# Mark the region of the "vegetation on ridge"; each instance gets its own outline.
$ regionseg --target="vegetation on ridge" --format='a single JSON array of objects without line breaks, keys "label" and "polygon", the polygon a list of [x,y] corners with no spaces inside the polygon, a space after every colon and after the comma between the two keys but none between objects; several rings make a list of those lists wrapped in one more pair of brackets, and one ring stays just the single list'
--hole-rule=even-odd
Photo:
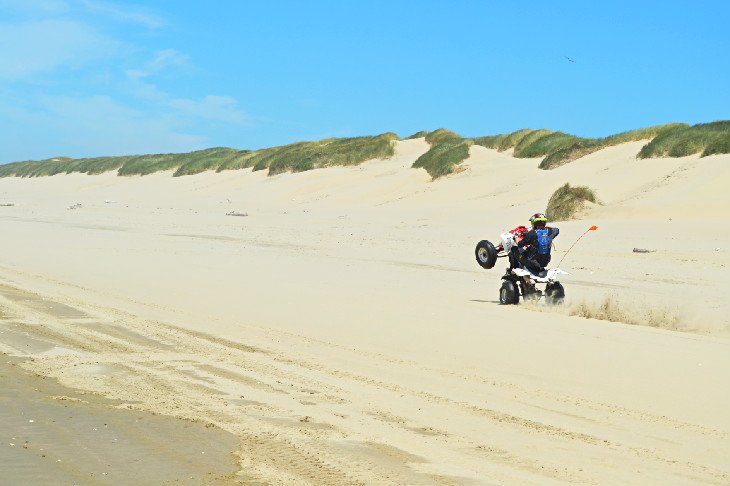
[{"label": "vegetation on ridge", "polygon": [[628,131],[602,138],[583,138],[561,132],[544,129],[524,129],[509,133],[468,139],[446,129],[439,129],[432,132],[417,132],[410,137],[424,136],[431,148],[414,163],[413,167],[424,167],[434,179],[454,172],[454,168],[469,156],[469,147],[473,144],[502,151],[513,149],[513,156],[519,158],[542,158],[538,167],[542,169],[553,169],[595,152],[611,146],[634,141],[651,140],[636,156],[640,158],[667,156],[674,157],[699,153],[703,156],[720,153],[730,153],[730,120],[691,126],[681,123],[674,123],[654,126]]},{"label": "vegetation on ridge", "polygon": [[[34,177],[68,173],[98,174],[114,170],[120,175],[143,175],[155,172],[175,169],[174,176],[188,175],[210,170],[222,171],[250,168],[255,171],[267,169],[270,176],[284,172],[299,172],[323,167],[356,165],[371,159],[384,159],[394,156],[394,142],[400,138],[391,132],[375,136],[324,139],[319,141],[308,141],[257,150],[239,150],[231,148],[214,148],[180,154],[156,154],[73,159],[64,156],[44,160],[18,162],[0,165],[0,176]],[[691,126],[681,123],[659,125],[625,132],[603,138],[583,138],[557,131],[524,129],[510,133],[472,138],[465,138],[454,132],[442,128],[430,132],[422,131],[412,134],[408,139],[425,137],[431,148],[414,162],[413,168],[423,168],[435,179],[453,173],[458,165],[469,157],[470,147],[474,144],[501,151],[512,149],[515,158],[542,158],[538,168],[553,169],[607,147],[632,141],[650,140],[638,153],[637,158],[684,156],[699,153],[703,156],[730,153],[730,121],[717,121]]]},{"label": "vegetation on ridge", "polygon": [[430,132],[426,131],[419,131],[415,133],[414,133],[411,135],[406,137],[405,140],[415,139],[419,138],[423,138]]},{"label": "vegetation on ridge", "polygon": [[680,157],[700,153],[702,157],[710,155],[730,153],[730,121],[717,121],[712,123],[699,124],[692,126],[682,125],[673,130],[666,131],[658,135],[640,150],[637,158],[665,157]]},{"label": "vegetation on ridge", "polygon": [[543,129],[538,130],[524,129],[512,133],[485,137],[480,137],[473,139],[475,144],[501,151],[514,148],[513,155],[518,158],[544,157],[538,167],[542,169],[552,169],[560,166],[607,147],[632,141],[649,140],[668,132],[687,127],[686,124],[674,123],[633,130],[603,138],[583,138],[561,132],[555,132]]},{"label": "vegetation on ridge", "polygon": [[416,168],[423,168],[431,175],[432,179],[436,179],[440,177],[454,172],[454,167],[469,157],[469,148],[472,144],[472,141],[464,138],[454,132],[444,129],[439,129],[425,134],[425,139],[431,146],[429,150],[418,158],[411,167]]},{"label": "vegetation on ridge", "polygon": [[268,169],[270,175],[289,171],[296,172],[336,165],[356,165],[370,159],[387,158],[394,155],[394,142],[399,137],[393,133],[386,133],[377,136],[327,139],[314,142],[304,142],[252,151],[227,148],[214,148],[182,154],[159,154],[75,159],[60,157],[37,161],[27,161],[0,165],[0,177],[14,176],[25,177],[48,176],[63,173],[75,173],[98,174],[114,170],[121,176],[144,175],[156,172],[175,169],[174,176],[194,174],[209,170],[219,171],[252,167],[256,170]]},{"label": "vegetation on ridge", "polygon": [[578,186],[572,187],[567,183],[555,191],[551,196],[548,202],[546,210],[546,214],[551,221],[563,221],[571,219],[577,215],[585,206],[587,202],[597,203],[597,199],[594,191],[585,186]]},{"label": "vegetation on ridge", "polygon": [[175,175],[200,172],[210,160],[218,162],[237,157],[246,152],[227,148],[213,148],[204,150],[181,154],[159,154],[73,159],[65,157],[60,157],[37,161],[18,162],[4,165],[0,165],[0,177],[14,176],[23,177],[30,177],[49,176],[63,173],[67,174],[73,173],[99,174],[117,169],[119,175],[144,175],[159,171],[179,168]]},{"label": "vegetation on ridge", "polygon": [[634,141],[651,140],[658,136],[686,127],[686,124],[678,123],[672,123],[628,131],[602,138],[593,139],[589,138],[578,138],[573,144],[548,154],[540,163],[539,168],[544,169],[552,169],[573,161],[590,154],[608,147]]},{"label": "vegetation on ridge", "polygon": [[[255,170],[268,169],[270,175],[286,172],[299,172],[324,167],[357,165],[367,160],[391,158],[394,154],[394,141],[400,139],[396,134],[389,132],[378,136],[328,139],[312,142],[301,142],[283,146],[269,148],[253,152],[244,161],[244,167],[251,167]],[[224,170],[237,167],[220,167],[219,170]]]}]

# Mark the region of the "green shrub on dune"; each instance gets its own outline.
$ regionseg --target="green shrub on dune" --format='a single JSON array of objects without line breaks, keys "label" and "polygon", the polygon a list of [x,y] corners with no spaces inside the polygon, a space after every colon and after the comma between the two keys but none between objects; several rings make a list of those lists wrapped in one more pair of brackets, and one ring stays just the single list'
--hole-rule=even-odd
[{"label": "green shrub on dune", "polygon": [[179,165],[173,176],[191,175],[210,170],[215,170],[223,164],[233,163],[234,161],[243,157],[250,152],[246,150],[239,150],[228,148],[214,148],[186,154],[179,154],[177,161]]},{"label": "green shrub on dune", "polygon": [[720,154],[730,154],[730,136],[724,135],[726,136],[718,137],[712,142],[707,144],[701,156],[706,156]]},{"label": "green shrub on dune", "polygon": [[37,161],[26,161],[0,165],[0,177],[14,176],[21,177],[34,177],[56,175],[56,174],[77,172],[91,174],[98,174],[109,171],[118,169],[126,160],[133,157],[101,157],[95,158],[73,159],[66,157],[58,157]]},{"label": "green shrub on dune", "polygon": [[66,170],[66,173],[78,172],[93,175],[99,174],[119,169],[127,160],[133,157],[100,157],[96,158],[79,159],[69,163]]},{"label": "green shrub on dune", "polygon": [[172,176],[179,176],[195,174],[208,170],[213,170],[224,164],[229,163],[246,155],[250,151],[219,147],[196,151],[188,153],[172,154],[144,155],[132,158],[124,162],[118,170],[118,174],[123,176],[136,175],[143,175],[166,170],[176,169]]},{"label": "green shrub on dune", "polygon": [[419,131],[407,137],[406,136],[405,140],[415,139],[419,138],[423,138],[430,132],[426,131]]},{"label": "green shrub on dune", "polygon": [[479,137],[473,139],[475,145],[479,145],[488,148],[494,149],[500,151],[504,151],[515,147],[525,138],[537,132],[550,132],[546,130],[521,129],[510,133]]},{"label": "green shrub on dune", "polygon": [[367,160],[391,158],[394,154],[394,142],[400,138],[391,131],[377,136],[354,137],[350,138],[334,138],[311,142],[298,142],[287,145],[268,148],[249,152],[233,161],[222,164],[217,168],[218,172],[225,170],[232,170],[251,167],[255,171],[268,169],[270,175],[286,172],[300,172],[313,169],[334,166],[344,166],[357,165]]},{"label": "green shrub on dune", "polygon": [[608,137],[595,139],[585,138],[576,138],[575,143],[563,148],[548,154],[542,161],[538,167],[542,169],[552,169],[568,163],[590,154],[608,147],[634,141],[650,140],[663,134],[668,133],[688,126],[686,124],[676,123],[660,125],[619,133]]},{"label": "green shrub on dune", "polygon": [[544,129],[535,130],[529,129],[519,130],[511,133],[477,138],[473,139],[475,144],[501,151],[514,148],[513,155],[518,158],[525,158],[544,157],[538,167],[542,169],[552,169],[560,166],[607,147],[632,141],[649,140],[659,136],[687,126],[686,124],[675,123],[655,126],[629,131],[603,138],[583,138],[561,132],[556,132]]},{"label": "green shrub on dune", "polygon": [[449,141],[462,140],[462,137],[456,133],[443,128],[438,129],[433,131],[426,134],[425,137],[426,142],[433,146],[443,142]]},{"label": "green shrub on dune", "polygon": [[533,134],[525,138],[515,147],[514,156],[520,158],[527,158],[544,157],[550,154],[568,147],[576,143],[580,138],[561,132],[552,132],[539,135]]},{"label": "green shrub on dune", "polygon": [[665,157],[681,157],[699,153],[703,156],[718,154],[730,153],[730,121],[717,121],[709,123],[690,126],[684,125],[657,135],[654,139],[641,149],[637,157],[642,158]]},{"label": "green shrub on dune", "polygon": [[431,175],[432,179],[436,179],[454,172],[454,167],[469,157],[469,148],[471,145],[471,141],[459,138],[457,139],[449,139],[433,145],[431,149],[417,159],[412,166],[415,168],[423,168]]},{"label": "green shrub on dune", "polygon": [[429,150],[418,158],[411,167],[416,168],[423,168],[431,175],[432,179],[436,179],[454,172],[454,168],[469,156],[469,147],[473,144],[472,140],[462,138],[459,134],[442,128],[425,134],[425,139],[431,146]]},{"label": "green shrub on dune", "polygon": [[587,202],[597,203],[597,198],[593,190],[585,186],[579,186],[573,187],[568,182],[555,191],[549,199],[546,210],[546,214],[551,221],[563,221],[571,219],[577,215],[585,206]]},{"label": "green shrub on dune", "polygon": [[236,156],[232,158],[221,162],[215,170],[219,172],[227,170],[237,170],[252,167],[254,164],[250,162],[259,151],[249,151],[243,150]]},{"label": "green shrub on dune", "polygon": [[321,140],[316,142],[301,142],[284,146],[265,149],[255,154],[246,162],[256,170],[269,169],[269,174],[273,175],[288,171],[299,172],[324,167],[357,165],[367,160],[391,158],[394,154],[394,141],[398,139],[397,135],[391,132],[371,137],[359,137]]},{"label": "green shrub on dune", "polygon": [[523,129],[510,133],[466,139],[454,132],[442,128],[431,132],[418,132],[412,136],[422,135],[431,146],[430,150],[417,159],[413,167],[425,168],[434,179],[452,173],[455,167],[468,157],[469,146],[473,144],[501,151],[513,149],[513,156],[517,158],[542,158],[538,167],[542,169],[553,169],[595,152],[611,146],[633,141],[653,140],[639,153],[638,157],[660,156],[664,155],[673,157],[701,152],[704,156],[716,153],[730,153],[730,120],[691,127],[682,123],[674,123],[654,126],[628,131],[602,138],[583,138],[562,132],[543,129]]},{"label": "green shrub on dune", "polygon": [[514,149],[513,153],[514,157],[521,158],[529,158],[540,157],[573,143],[579,138],[560,132],[555,132],[545,129],[523,129],[510,133],[493,136],[479,137],[473,139],[475,144],[500,151],[504,151],[510,149]]},{"label": "green shrub on dune", "polygon": [[160,171],[173,169],[179,166],[174,154],[156,154],[154,155],[141,155],[133,158],[127,161],[119,168],[118,175],[122,176],[141,175],[145,175]]}]

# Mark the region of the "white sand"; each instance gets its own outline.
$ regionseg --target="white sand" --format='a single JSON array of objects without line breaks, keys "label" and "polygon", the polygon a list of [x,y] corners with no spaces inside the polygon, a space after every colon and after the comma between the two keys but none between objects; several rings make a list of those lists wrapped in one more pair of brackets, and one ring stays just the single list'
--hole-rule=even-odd
[{"label": "white sand", "polygon": [[[425,172],[408,168],[427,147],[423,139],[399,142],[395,159],[272,177],[244,171],[173,178],[169,173],[129,178],[72,174],[36,179],[0,179],[0,201],[17,205],[0,208],[3,236],[0,268],[6,333],[0,335],[0,351],[33,355],[32,370],[59,378],[62,383],[126,401],[131,407],[214,422],[244,439],[240,465],[245,476],[274,484],[727,484],[730,467],[730,367],[729,230],[723,219],[730,202],[730,155],[636,161],[641,142],[609,148],[552,171],[538,171],[537,162],[474,146],[464,171],[433,183]],[[496,304],[503,262],[489,272],[478,267],[472,254],[477,240],[492,239],[544,208],[550,193],[565,182],[590,185],[603,201],[578,221],[561,223],[554,261],[592,224],[600,226],[573,249],[561,267],[573,274],[563,280],[570,301],[561,309]],[[581,303],[595,309],[608,297],[615,299],[638,326],[569,316]],[[86,313],[81,317],[59,311],[59,303]],[[27,348],[29,338],[56,346]],[[647,254],[632,253],[634,247],[657,250]],[[248,217],[225,216],[230,211],[249,213]]]}]

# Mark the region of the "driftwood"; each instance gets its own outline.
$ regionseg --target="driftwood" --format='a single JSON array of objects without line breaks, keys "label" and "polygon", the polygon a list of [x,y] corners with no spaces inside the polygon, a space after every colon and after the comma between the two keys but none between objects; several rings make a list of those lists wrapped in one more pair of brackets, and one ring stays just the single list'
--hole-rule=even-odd
[{"label": "driftwood", "polygon": [[638,248],[633,248],[633,252],[636,253],[651,253],[656,251],[657,250],[653,250]]},{"label": "driftwood", "polygon": [[225,214],[228,216],[248,217],[248,213],[244,213],[235,211],[230,211]]}]

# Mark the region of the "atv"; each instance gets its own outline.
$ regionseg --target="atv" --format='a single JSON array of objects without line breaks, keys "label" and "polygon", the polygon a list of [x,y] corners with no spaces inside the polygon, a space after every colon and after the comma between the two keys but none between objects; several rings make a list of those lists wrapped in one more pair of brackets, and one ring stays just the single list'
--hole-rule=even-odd
[{"label": "atv", "polygon": [[[475,250],[476,259],[479,265],[487,270],[493,268],[498,258],[508,258],[510,264],[502,278],[503,282],[500,290],[499,299],[501,304],[518,304],[521,294],[524,301],[537,300],[544,296],[547,304],[562,304],[565,294],[563,286],[557,279],[559,275],[568,275],[568,273],[557,268],[543,270],[539,275],[535,275],[523,268],[519,262],[518,252],[514,234],[508,232],[501,235],[501,243],[496,248],[489,240],[483,240],[478,243]],[[537,284],[545,284],[544,291],[537,288]]]}]

